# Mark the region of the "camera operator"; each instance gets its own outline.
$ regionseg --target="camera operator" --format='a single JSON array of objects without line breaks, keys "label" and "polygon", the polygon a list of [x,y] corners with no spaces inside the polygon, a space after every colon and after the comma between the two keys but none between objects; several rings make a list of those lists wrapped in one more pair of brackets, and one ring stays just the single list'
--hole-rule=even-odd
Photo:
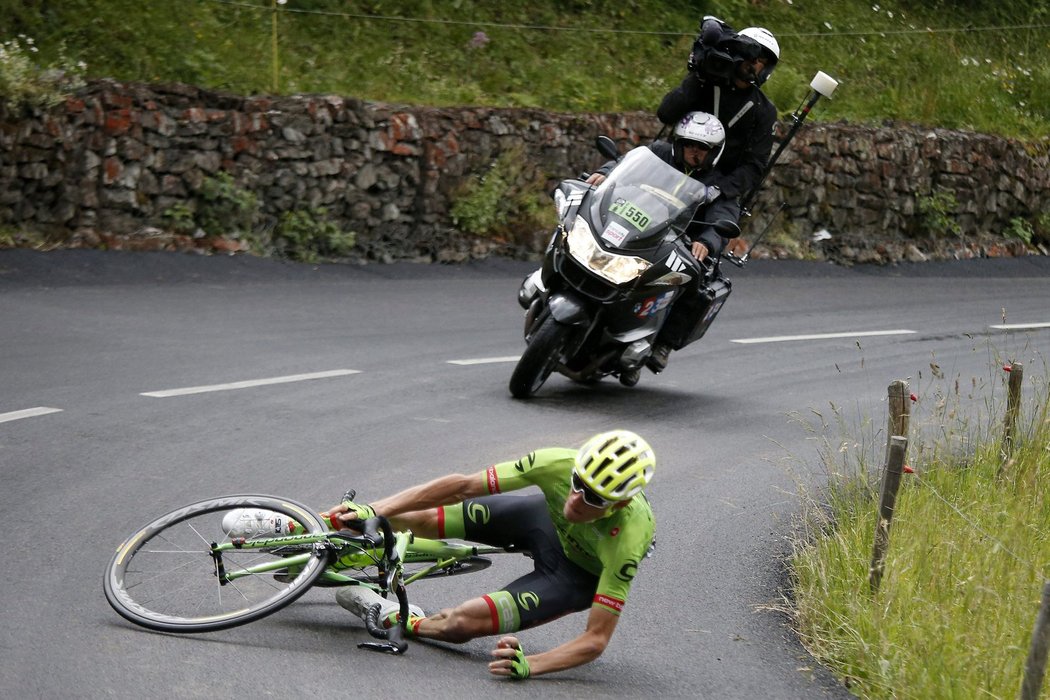
[{"label": "camera operator", "polygon": [[[773,131],[777,116],[776,108],[760,90],[775,68],[780,56],[779,46],[774,36],[765,28],[749,27],[736,34],[728,24],[709,16],[704,18],[688,64],[689,71],[680,85],[665,95],[656,114],[665,125],[675,125],[687,112],[702,111],[716,115],[725,127],[727,134],[725,150],[719,163],[716,183],[726,200],[736,202],[759,182],[773,146]],[[710,251],[713,257],[721,253],[720,249]]]},{"label": "camera operator", "polygon": [[[773,131],[777,116],[776,108],[760,89],[779,61],[779,45],[771,33],[764,28],[750,27],[736,34],[728,24],[708,15],[703,20],[688,63],[688,73],[679,86],[665,95],[657,112],[658,117],[665,125],[675,125],[687,113],[698,111],[715,115],[724,125],[726,133],[725,147],[716,169],[705,181],[721,190],[722,197],[718,217],[738,222],[741,214],[740,199],[759,183],[773,147]],[[678,347],[672,345],[667,334],[662,331],[647,364],[652,371],[659,372],[666,368],[670,352]],[[677,300],[671,312],[676,324],[684,317],[688,327],[703,305],[691,296]],[[713,227],[709,227],[698,237],[707,244],[706,254],[717,259],[727,242]],[[674,325],[669,317],[668,328]]]}]

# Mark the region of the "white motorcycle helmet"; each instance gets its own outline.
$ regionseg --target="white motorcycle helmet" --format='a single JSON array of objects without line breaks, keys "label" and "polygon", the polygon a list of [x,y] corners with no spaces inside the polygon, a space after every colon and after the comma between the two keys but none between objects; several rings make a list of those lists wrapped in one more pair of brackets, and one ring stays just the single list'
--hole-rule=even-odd
[{"label": "white motorcycle helmet", "polygon": [[761,27],[749,27],[739,31],[739,36],[746,37],[758,44],[762,53],[765,57],[767,62],[764,68],[755,78],[754,83],[760,87],[768,80],[780,59],[780,47],[776,39],[770,31]]},{"label": "white motorcycle helmet", "polygon": [[717,164],[724,150],[726,135],[725,129],[719,119],[713,115],[705,112],[696,111],[686,114],[676,125],[673,132],[672,145],[672,156],[676,165],[683,170],[687,167],[684,160],[684,146],[691,142],[699,145],[706,150],[706,155],[696,170],[703,172],[713,169]]}]

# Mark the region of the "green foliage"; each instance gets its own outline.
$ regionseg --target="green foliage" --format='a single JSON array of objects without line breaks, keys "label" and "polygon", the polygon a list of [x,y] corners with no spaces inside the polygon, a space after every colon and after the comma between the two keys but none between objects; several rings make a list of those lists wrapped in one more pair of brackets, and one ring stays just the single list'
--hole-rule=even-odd
[{"label": "green foliage", "polygon": [[192,234],[197,230],[198,226],[195,219],[193,210],[190,205],[184,202],[178,202],[161,214],[164,221],[166,228],[177,233],[184,234]]},{"label": "green foliage", "polygon": [[226,236],[251,240],[260,218],[260,204],[256,195],[250,191],[238,186],[228,172],[220,172],[214,176],[206,177],[191,199],[177,203],[163,212],[161,216],[167,229],[178,233],[202,236]]},{"label": "green foliage", "polygon": [[351,231],[344,231],[334,222],[327,219],[327,210],[323,208],[313,210],[309,209],[284,212],[281,216],[275,235],[275,245],[278,253],[288,258],[302,262],[313,263],[322,259],[344,257],[349,254],[356,241],[356,234]]},{"label": "green foliage", "polygon": [[1026,244],[1031,244],[1033,239],[1034,231],[1033,225],[1021,217],[1016,217],[1010,220],[1010,224],[1005,233],[1008,238],[1012,238],[1020,240]]},{"label": "green foliage", "polygon": [[845,3],[828,0],[707,0],[691,3],[636,0],[510,3],[493,0],[407,0],[395,3],[372,0],[293,0],[275,10],[271,0],[231,3],[206,0],[146,3],[135,0],[68,0],[47,3],[0,0],[0,11],[11,31],[37,36],[42,45],[57,46],[64,40],[73,56],[88,61],[92,76],[151,82],[178,81],[243,93],[335,93],[373,100],[435,105],[479,105],[533,107],[569,112],[654,111],[664,93],[680,81],[700,16],[714,13],[739,28],[754,24],[769,27],[779,37],[783,60],[765,89],[782,113],[790,113],[804,97],[809,80],[819,68],[843,83],[833,100],[822,103],[811,118],[879,123],[889,119],[1023,137],[1050,135],[1050,11],[1045,4],[1022,0],[938,0],[929,3],[883,0],[877,3]]},{"label": "green foliage", "polygon": [[13,248],[19,248],[37,250],[50,250],[57,244],[50,240],[46,234],[42,232],[21,227],[13,227],[9,225],[2,225],[0,229],[0,249]]},{"label": "green foliage", "polygon": [[252,249],[265,254],[272,253],[302,262],[316,262],[322,259],[344,257],[350,252],[356,242],[356,233],[345,230],[328,218],[326,208],[302,209],[283,212],[275,226],[266,227],[261,225],[260,202],[255,194],[237,185],[229,173],[221,172],[214,176],[206,178],[191,200],[177,203],[163,212],[162,217],[167,228],[175,232],[189,235],[231,237],[247,242]]},{"label": "green foliage", "polygon": [[1036,218],[1033,234],[1033,238],[1034,242],[1041,242],[1050,243],[1050,212],[1041,212]]},{"label": "green foliage", "polygon": [[205,178],[197,195],[197,203],[195,222],[208,235],[228,235],[239,236],[251,233],[259,217],[260,205],[258,198],[253,192],[237,186],[232,175],[226,172],[219,172],[217,175]]},{"label": "green foliage", "polygon": [[954,219],[954,213],[958,207],[958,203],[954,193],[948,190],[938,188],[927,195],[920,195],[917,200],[918,208],[922,225],[929,234],[936,236],[953,235],[958,236],[961,232],[960,224]]},{"label": "green foliage", "polygon": [[543,195],[544,183],[541,174],[526,172],[526,161],[520,148],[505,150],[487,172],[466,182],[455,197],[450,212],[453,224],[469,234],[518,241],[539,231],[549,231],[555,225],[555,215],[549,199]]},{"label": "green foliage", "polygon": [[0,102],[4,102],[13,109],[36,108],[48,108],[63,102],[70,93],[83,85],[82,76],[87,66],[82,62],[73,62],[67,57],[63,46],[59,46],[54,63],[42,64],[38,62],[39,50],[33,38],[21,34],[0,44]]}]

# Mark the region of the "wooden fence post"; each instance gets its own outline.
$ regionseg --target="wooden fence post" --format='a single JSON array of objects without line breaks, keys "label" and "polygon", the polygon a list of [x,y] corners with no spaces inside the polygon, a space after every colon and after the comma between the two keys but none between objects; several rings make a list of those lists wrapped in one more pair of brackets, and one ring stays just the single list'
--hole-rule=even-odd
[{"label": "wooden fence post", "polygon": [[890,527],[895,507],[896,498],[903,470],[908,438],[894,435],[890,439],[887,462],[882,484],[878,518],[875,531],[872,559],[869,571],[869,586],[873,594],[878,591],[883,573],[886,554],[888,548]]},{"label": "wooden fence post", "polygon": [[888,461],[891,442],[889,438],[893,436],[901,436],[908,439],[909,434],[910,412],[910,397],[908,383],[904,380],[896,380],[888,386],[888,416],[887,439],[886,460]]},{"label": "wooden fence post", "polygon": [[1004,420],[1004,430],[1001,451],[1001,455],[1004,462],[1011,457],[1014,445],[1014,433],[1017,420],[1019,416],[1021,395],[1021,385],[1023,377],[1023,367],[1021,363],[1013,362],[1006,369],[1010,374],[1008,388],[1007,408]]},{"label": "wooden fence post", "polygon": [[1021,700],[1038,700],[1043,682],[1050,642],[1050,580],[1043,585],[1041,606],[1037,618],[1031,641],[1030,650],[1025,666],[1025,672],[1020,695]]}]

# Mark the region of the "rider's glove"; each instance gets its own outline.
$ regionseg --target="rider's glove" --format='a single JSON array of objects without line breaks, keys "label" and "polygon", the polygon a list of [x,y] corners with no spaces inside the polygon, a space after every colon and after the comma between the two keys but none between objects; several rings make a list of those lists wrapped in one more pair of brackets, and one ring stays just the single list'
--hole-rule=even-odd
[{"label": "rider's glove", "polygon": [[715,201],[721,194],[720,187],[713,185],[707,187],[705,198],[705,204],[709,204]]},{"label": "rider's glove", "polygon": [[515,651],[515,655],[511,660],[511,678],[517,680],[523,680],[528,678],[530,674],[530,666],[519,642],[519,644]]},{"label": "rider's glove", "polygon": [[363,521],[376,516],[376,512],[372,506],[367,504],[358,504],[351,501],[344,501],[343,505],[347,506],[349,512],[354,512],[359,520]]}]

